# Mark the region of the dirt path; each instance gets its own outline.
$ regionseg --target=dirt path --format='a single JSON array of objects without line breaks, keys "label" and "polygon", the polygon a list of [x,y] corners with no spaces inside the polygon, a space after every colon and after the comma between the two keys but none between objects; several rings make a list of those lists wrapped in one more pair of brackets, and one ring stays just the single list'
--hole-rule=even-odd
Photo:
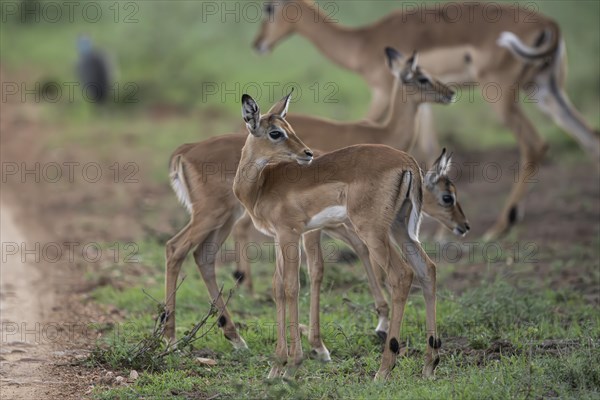
[{"label": "dirt path", "polygon": [[35,248],[35,244],[28,241],[16,224],[12,210],[4,204],[0,204],[0,235],[2,246],[2,258],[0,268],[0,313],[1,329],[0,370],[1,398],[6,399],[40,399],[52,397],[52,387],[62,383],[52,379],[48,372],[48,366],[51,362],[53,347],[48,339],[53,334],[48,328],[48,319],[54,304],[54,292],[40,270],[43,266],[39,263],[35,263],[35,255],[31,254],[24,259],[22,250]]}]

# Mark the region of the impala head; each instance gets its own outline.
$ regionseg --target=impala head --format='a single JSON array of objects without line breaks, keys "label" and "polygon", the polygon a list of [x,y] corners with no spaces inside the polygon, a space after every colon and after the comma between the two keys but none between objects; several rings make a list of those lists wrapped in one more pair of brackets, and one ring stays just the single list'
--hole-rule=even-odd
[{"label": "impala head", "polygon": [[294,29],[294,24],[297,20],[298,16],[298,9],[289,10],[289,16],[285,9],[286,3],[292,0],[276,0],[274,1],[268,1],[264,3],[263,18],[259,32],[253,44],[254,49],[261,54],[267,53],[279,42],[291,34]]},{"label": "impala head", "polygon": [[388,65],[392,73],[396,78],[400,84],[404,86],[406,95],[411,96],[415,96],[421,102],[448,104],[453,100],[455,93],[452,89],[433,77],[428,72],[418,65],[418,55],[416,51],[408,59],[395,49],[387,46],[385,50]]},{"label": "impala head", "polygon": [[246,94],[242,95],[242,115],[248,130],[251,135],[246,143],[247,150],[257,158],[269,162],[280,162],[295,161],[302,165],[311,164],[313,157],[313,153],[297,136],[291,126],[285,119],[288,109],[292,92],[277,102],[266,114],[261,115],[259,107],[252,97]]},{"label": "impala head", "polygon": [[458,235],[463,236],[471,229],[458,201],[456,187],[449,178],[448,174],[451,164],[451,155],[447,154],[446,149],[443,149],[441,156],[435,162],[432,167],[427,173],[424,180],[425,186],[423,204],[423,211],[428,215],[434,218]]}]

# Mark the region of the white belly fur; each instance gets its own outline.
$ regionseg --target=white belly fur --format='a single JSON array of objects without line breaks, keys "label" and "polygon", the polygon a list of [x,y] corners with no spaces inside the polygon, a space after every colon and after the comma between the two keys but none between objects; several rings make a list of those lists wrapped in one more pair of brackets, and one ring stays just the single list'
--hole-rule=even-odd
[{"label": "white belly fur", "polygon": [[324,209],[315,215],[311,218],[307,225],[307,229],[315,229],[327,226],[336,225],[344,223],[347,218],[347,211],[345,206],[332,206]]}]

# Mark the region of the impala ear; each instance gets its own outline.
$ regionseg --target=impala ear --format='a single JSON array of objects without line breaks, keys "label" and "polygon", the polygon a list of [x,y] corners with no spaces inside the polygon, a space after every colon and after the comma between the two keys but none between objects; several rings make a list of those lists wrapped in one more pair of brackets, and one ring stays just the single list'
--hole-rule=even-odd
[{"label": "impala ear", "polygon": [[260,110],[258,105],[250,95],[244,94],[242,97],[242,116],[250,133],[254,135],[256,134],[256,131],[259,125],[260,115]]},{"label": "impala ear", "polygon": [[418,55],[416,49],[411,56],[405,61],[401,74],[402,81],[405,83],[409,83],[413,80],[415,75],[418,71],[417,70],[418,64],[417,66],[417,61]]},{"label": "impala ear", "polygon": [[394,67],[398,61],[402,59],[403,57],[401,53],[395,49],[391,47],[386,47],[385,50],[386,57],[388,66],[390,69],[394,69]]},{"label": "impala ear", "polygon": [[444,148],[440,156],[434,163],[431,168],[426,175],[426,186],[431,187],[437,183],[441,177],[447,176],[451,166],[452,155],[447,153],[446,149]]},{"label": "impala ear", "polygon": [[287,114],[290,101],[291,97],[292,94],[294,89],[292,87],[292,89],[288,95],[287,95],[278,102],[272,106],[268,113],[269,114],[277,115],[278,116],[282,118],[285,118]]},{"label": "impala ear", "polygon": [[410,68],[413,73],[417,72],[418,60],[418,52],[415,50],[414,50],[412,55],[407,62],[407,63],[410,67]]}]

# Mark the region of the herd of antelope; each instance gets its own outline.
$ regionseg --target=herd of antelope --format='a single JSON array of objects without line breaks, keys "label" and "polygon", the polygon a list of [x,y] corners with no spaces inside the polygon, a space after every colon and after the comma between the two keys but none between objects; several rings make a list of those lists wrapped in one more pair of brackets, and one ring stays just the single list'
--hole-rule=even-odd
[{"label": "herd of antelope", "polygon": [[[564,91],[566,60],[565,46],[557,23],[543,15],[523,10],[522,18],[515,18],[514,5],[499,6],[501,16],[492,23],[483,16],[481,3],[454,4],[469,19],[448,21],[441,9],[434,23],[423,22],[421,14],[395,12],[370,25],[358,28],[342,27],[328,18],[311,0],[282,0],[266,3],[264,21],[253,47],[262,54],[272,50],[280,41],[295,32],[307,38],[331,61],[364,77],[372,91],[372,101],[366,121],[348,123],[288,113],[291,92],[264,114],[249,95],[242,96],[242,114],[247,133],[218,136],[204,141],[180,146],[170,158],[170,177],[173,188],[191,215],[189,223],[166,244],[166,338],[174,339],[177,279],[184,259],[192,249],[197,266],[220,315],[217,324],[235,348],[246,348],[217,285],[215,271],[216,251],[233,231],[236,242],[248,241],[256,230],[275,239],[276,265],[272,283],[277,316],[277,346],[269,377],[292,377],[303,359],[298,312],[300,245],[302,239],[310,277],[310,322],[308,333],[312,356],[327,362],[331,357],[321,338],[319,323],[319,300],[324,264],[320,243],[322,230],[348,244],[362,261],[379,318],[376,332],[385,342],[381,365],[375,379],[387,379],[400,351],[400,327],[409,290],[415,276],[422,289],[426,306],[426,351],[423,376],[432,376],[439,361],[440,340],[436,328],[436,267],[419,244],[419,229],[423,212],[459,236],[465,235],[471,229],[458,201],[457,189],[448,176],[452,157],[444,150],[440,151],[431,121],[430,103],[450,104],[455,93],[444,83],[493,82],[502,87],[504,95],[491,105],[518,140],[522,166],[535,169],[548,148],[517,102],[518,89],[534,83],[536,105],[576,139],[597,163],[600,156],[600,138],[574,109]],[[494,226],[484,235],[488,241],[505,233],[520,217],[519,203],[526,192],[527,180],[517,180]],[[431,165],[425,172],[408,152],[417,141]],[[301,17],[290,21],[281,9],[293,2]],[[237,273],[251,285],[249,263],[244,259]],[[225,173],[202,174],[208,164],[224,171],[237,171],[235,176]],[[380,287],[385,286],[392,302],[390,308]]]}]

